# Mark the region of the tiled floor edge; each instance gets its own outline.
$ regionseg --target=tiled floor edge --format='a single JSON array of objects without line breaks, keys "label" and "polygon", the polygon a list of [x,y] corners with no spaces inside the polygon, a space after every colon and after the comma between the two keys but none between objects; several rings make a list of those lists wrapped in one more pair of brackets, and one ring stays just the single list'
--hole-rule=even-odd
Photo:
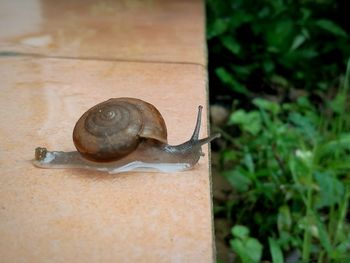
[{"label": "tiled floor edge", "polygon": [[[206,95],[207,113],[207,134],[211,134],[210,123],[210,108],[209,89],[209,85],[208,62],[209,64],[208,57],[208,48],[206,40],[206,26],[207,20],[206,15],[206,6],[204,3],[202,6],[202,13],[203,15],[202,20],[202,24],[204,25],[203,48],[203,54],[205,66],[204,64],[205,70],[205,87],[204,87]],[[216,251],[215,232],[214,215],[213,192],[212,168],[211,163],[211,145],[209,145],[208,150],[208,167],[209,187],[209,191],[211,211],[211,217],[212,245],[212,262],[216,262]]]},{"label": "tiled floor edge", "polygon": [[[15,245],[10,248],[6,246],[2,248],[7,259],[22,255],[28,258],[28,262],[44,262],[46,258],[63,259],[70,263],[77,253],[81,256],[76,262],[115,262],[116,259],[121,260],[127,255],[136,263],[140,256],[129,243],[121,241],[126,239],[144,250],[142,254],[143,262],[164,262],[166,258],[179,256],[185,262],[214,262],[212,210],[207,146],[205,150],[207,155],[195,169],[175,175],[153,174],[148,177],[140,174],[118,176],[111,180],[96,180],[87,176],[86,180],[81,180],[82,173],[78,171],[60,170],[41,170],[26,164],[32,157],[33,149],[43,143],[55,150],[69,150],[73,148],[70,139],[70,126],[77,119],[75,115],[96,101],[115,96],[129,96],[135,94],[157,106],[167,123],[171,143],[180,138],[187,138],[192,128],[198,104],[207,105],[207,73],[203,66],[171,64],[163,65],[135,63],[24,58],[3,58],[2,71],[5,75],[3,86],[4,90],[3,105],[9,111],[18,104],[29,105],[25,115],[8,120],[20,122],[21,126],[14,135],[4,126],[0,127],[7,138],[3,146],[10,150],[9,155],[21,148],[22,155],[16,155],[1,177],[1,183],[8,186],[2,196],[3,203],[7,208],[4,212],[0,225],[5,226],[10,222],[15,222],[20,227],[12,228],[1,228],[5,233],[0,241]],[[88,260],[91,256],[89,251],[75,249],[82,245],[88,248],[98,247],[97,260]],[[74,207],[63,218],[52,208],[68,206]],[[46,240],[48,234],[60,243],[59,252]],[[46,109],[59,109],[49,118],[37,113],[51,111]],[[155,88],[154,93],[142,88],[146,83]],[[133,210],[143,217],[143,222],[134,219]],[[72,218],[79,222],[79,232],[68,218]],[[156,103],[158,98],[153,98],[153,93],[163,94],[163,98]],[[177,92],[171,95],[164,91],[164,86]],[[70,238],[71,234],[82,237],[80,241]],[[173,109],[174,105],[183,105],[179,111]],[[176,210],[167,209],[170,204],[177,206]],[[135,209],[130,211],[122,204],[127,204]],[[123,217],[115,216],[119,211],[124,211]],[[109,229],[108,233],[99,230],[103,227]],[[131,232],[141,226],[136,235]],[[105,87],[102,95],[98,87]],[[19,195],[12,194],[20,188]],[[159,205],[160,199],[167,205]],[[207,132],[204,126],[202,136]],[[19,235],[23,236],[21,240],[16,239]],[[155,225],[159,233],[154,233]],[[12,168],[15,162],[16,173]],[[169,105],[169,98],[174,103]],[[98,224],[93,223],[98,217]],[[105,234],[114,233],[111,237]],[[154,210],[157,214],[149,214]]]},{"label": "tiled floor edge", "polygon": [[[215,238],[214,217],[213,190],[212,170],[211,161],[211,146],[209,143],[208,152],[208,167],[209,187],[209,193],[210,201],[209,199],[211,212],[211,217],[212,245],[212,253],[213,259],[212,257],[213,262],[216,262],[216,251]],[[210,109],[209,104],[210,106],[209,95],[209,80],[208,71],[206,68],[206,73],[205,75],[206,79],[205,90],[206,96],[206,100],[207,108],[206,106],[207,116],[207,134],[211,134],[210,123]]]},{"label": "tiled floor edge", "polygon": [[51,59],[55,59],[80,60],[101,61],[120,62],[143,63],[167,64],[191,65],[195,65],[204,67],[206,70],[207,66],[208,65],[195,62],[183,61],[176,61],[160,60],[156,60],[144,59],[146,60],[138,59],[132,59],[114,58],[92,57],[78,57],[62,56],[48,55],[36,53],[19,52],[13,51],[0,51],[0,57],[29,57],[41,59],[45,59],[46,58]]},{"label": "tiled floor edge", "polygon": [[[181,20],[173,18],[174,28],[190,27],[184,32],[160,31],[157,39],[145,37],[147,41],[160,39],[160,51],[155,48],[141,56],[127,44],[124,49],[119,49],[118,45],[108,45],[112,50],[98,48],[103,39],[91,37],[92,45],[95,49],[82,52],[78,49],[69,49],[68,42],[61,42],[61,50],[52,51],[48,44],[46,52],[40,53],[40,48],[17,49],[10,45],[0,47],[0,60],[9,60],[1,65],[4,72],[2,106],[7,112],[19,104],[27,108],[26,114],[15,115],[7,121],[21,124],[15,134],[9,131],[6,120],[0,127],[0,131],[7,135],[0,148],[5,148],[10,153],[16,153],[20,147],[22,155],[15,154],[0,180],[6,187],[1,197],[4,216],[0,217],[0,230],[6,234],[0,237],[1,248],[6,262],[13,262],[23,257],[29,262],[45,262],[46,258],[58,262],[116,262],[166,262],[170,259],[177,262],[216,262],[213,195],[210,145],[204,149],[207,155],[200,160],[200,165],[177,176],[156,174],[146,177],[139,173],[132,176],[122,175],[113,181],[109,179],[94,181],[87,176],[83,181],[79,172],[63,170],[40,170],[25,163],[32,157],[34,146],[40,143],[62,147],[71,147],[71,142],[65,134],[75,114],[98,99],[125,96],[139,97],[152,103],[157,102],[152,93],[158,94],[160,110],[172,132],[169,141],[184,138],[193,122],[192,118],[199,103],[205,107],[202,135],[210,134],[208,57],[205,33],[205,2],[196,0],[191,4],[187,1],[173,4],[179,10],[198,10]],[[53,26],[44,27],[33,34],[18,35],[16,42],[57,36],[56,32],[50,30],[66,20],[59,15],[55,16],[56,10],[48,8],[49,18],[55,17]],[[194,41],[173,42],[172,38],[176,33],[184,35],[184,39],[192,37]],[[67,28],[67,36],[75,40],[75,29]],[[180,106],[180,115],[169,101]],[[171,211],[167,208],[172,205],[178,208]],[[134,219],[140,215],[143,222]],[[55,242],[50,244],[48,236]],[[138,29],[139,23],[131,29]],[[106,30],[106,37],[112,38]],[[191,24],[194,16],[195,26]],[[153,21],[159,21],[157,15]],[[139,44],[137,40],[130,44]],[[123,56],[125,50],[129,56]],[[155,88],[154,92],[146,88]],[[5,121],[4,113],[1,117]]]}]

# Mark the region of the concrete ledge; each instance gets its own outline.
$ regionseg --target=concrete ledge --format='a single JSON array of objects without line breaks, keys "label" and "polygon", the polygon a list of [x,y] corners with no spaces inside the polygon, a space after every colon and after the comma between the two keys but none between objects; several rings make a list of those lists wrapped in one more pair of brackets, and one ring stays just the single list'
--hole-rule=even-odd
[{"label": "concrete ledge", "polygon": [[59,1],[48,0],[44,1],[33,0],[19,1],[1,0],[0,49],[4,51],[13,51],[55,56],[132,60],[181,62],[205,64],[205,38],[203,22],[204,18],[202,1],[196,0],[183,1],[160,0],[142,0],[98,1],[91,0]]},{"label": "concrete ledge", "polygon": [[[96,55],[93,46],[91,53],[83,48],[84,59],[61,57],[57,50],[37,49],[43,52],[41,57],[33,56],[0,57],[1,93],[0,102],[0,253],[2,262],[151,262],[214,262],[208,148],[204,147],[205,156],[193,170],[174,174],[156,173],[129,173],[112,175],[76,170],[44,170],[33,167],[30,162],[33,157],[35,147],[43,146],[56,150],[74,150],[71,134],[76,121],[85,110],[97,103],[112,97],[130,96],[144,99],[157,107],[167,123],[170,144],[180,143],[188,139],[194,126],[198,104],[206,106],[207,98],[206,89],[207,81],[206,68],[200,64],[205,60],[203,52],[199,60],[189,58],[190,64],[177,61],[153,62],[155,51],[143,52],[151,55],[140,62],[124,62],[100,59],[85,59]],[[191,1],[185,5],[194,6],[194,15],[186,18],[199,24],[203,33],[203,14],[202,2]],[[182,12],[169,2],[163,5],[158,1],[148,1],[158,6],[155,16],[167,18],[169,14],[161,12],[168,5],[173,6],[171,14],[173,24],[177,23],[175,12]],[[201,49],[203,36],[198,38],[180,34],[180,38],[192,43]],[[102,45],[106,56],[111,45],[111,55],[115,47],[102,39],[95,44]],[[164,44],[158,46],[159,54],[169,55],[166,35]],[[14,47],[2,39],[0,52]],[[70,57],[77,53],[75,49],[66,48]],[[25,54],[30,51],[16,47],[15,51]],[[59,8],[66,8],[65,4],[54,6],[59,14]],[[172,46],[181,55],[182,46]],[[151,43],[151,39],[140,35],[140,39]],[[202,128],[201,137],[206,136],[207,128]],[[206,127],[206,110],[202,127]],[[120,1],[124,3],[135,3],[139,1]],[[182,26],[192,23],[181,21]],[[60,58],[50,58],[46,56],[57,56]],[[164,60],[173,59],[165,56]],[[184,19],[181,14],[178,19]],[[175,36],[169,32],[169,37]]]}]

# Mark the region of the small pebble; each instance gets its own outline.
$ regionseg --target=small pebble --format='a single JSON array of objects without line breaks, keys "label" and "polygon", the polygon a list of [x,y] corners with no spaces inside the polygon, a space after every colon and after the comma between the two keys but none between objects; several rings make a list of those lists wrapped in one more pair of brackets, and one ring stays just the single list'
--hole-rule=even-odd
[{"label": "small pebble", "polygon": [[224,107],[220,105],[211,105],[210,107],[210,111],[211,121],[213,125],[218,126],[225,124],[229,115],[229,110],[228,110]]}]

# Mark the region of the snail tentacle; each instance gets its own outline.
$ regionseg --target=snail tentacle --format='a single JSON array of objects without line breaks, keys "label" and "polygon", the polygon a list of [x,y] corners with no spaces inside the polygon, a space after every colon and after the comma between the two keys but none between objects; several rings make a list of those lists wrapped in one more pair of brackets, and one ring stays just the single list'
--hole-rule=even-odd
[{"label": "snail tentacle", "polygon": [[201,105],[199,105],[198,108],[197,118],[195,128],[193,133],[191,137],[191,140],[195,140],[199,138],[199,135],[201,123],[201,118],[203,106]]},{"label": "snail tentacle", "polygon": [[[175,152],[178,151],[185,152],[192,151],[194,152],[199,150],[201,151],[200,147],[205,144],[210,142],[215,139],[220,137],[221,135],[217,133],[206,138],[200,139],[198,139],[201,125],[201,119],[203,106],[202,108],[201,104],[198,108],[198,111],[196,123],[193,133],[190,139],[187,141],[181,144],[173,146],[171,145],[167,145],[166,148],[167,151]],[[205,156],[202,153],[201,154],[201,156]]]}]

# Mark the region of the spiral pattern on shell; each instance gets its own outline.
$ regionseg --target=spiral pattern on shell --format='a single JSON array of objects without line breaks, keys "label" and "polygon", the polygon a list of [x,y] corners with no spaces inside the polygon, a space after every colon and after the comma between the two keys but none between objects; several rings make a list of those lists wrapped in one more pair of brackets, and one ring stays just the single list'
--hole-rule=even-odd
[{"label": "spiral pattern on shell", "polygon": [[78,151],[86,158],[93,161],[111,161],[120,159],[131,152],[135,150],[143,138],[150,138],[165,142],[167,137],[165,124],[162,117],[156,108],[152,105],[139,99],[127,98],[118,98],[106,101],[96,105],[83,114],[76,124],[73,133],[73,141]]}]

